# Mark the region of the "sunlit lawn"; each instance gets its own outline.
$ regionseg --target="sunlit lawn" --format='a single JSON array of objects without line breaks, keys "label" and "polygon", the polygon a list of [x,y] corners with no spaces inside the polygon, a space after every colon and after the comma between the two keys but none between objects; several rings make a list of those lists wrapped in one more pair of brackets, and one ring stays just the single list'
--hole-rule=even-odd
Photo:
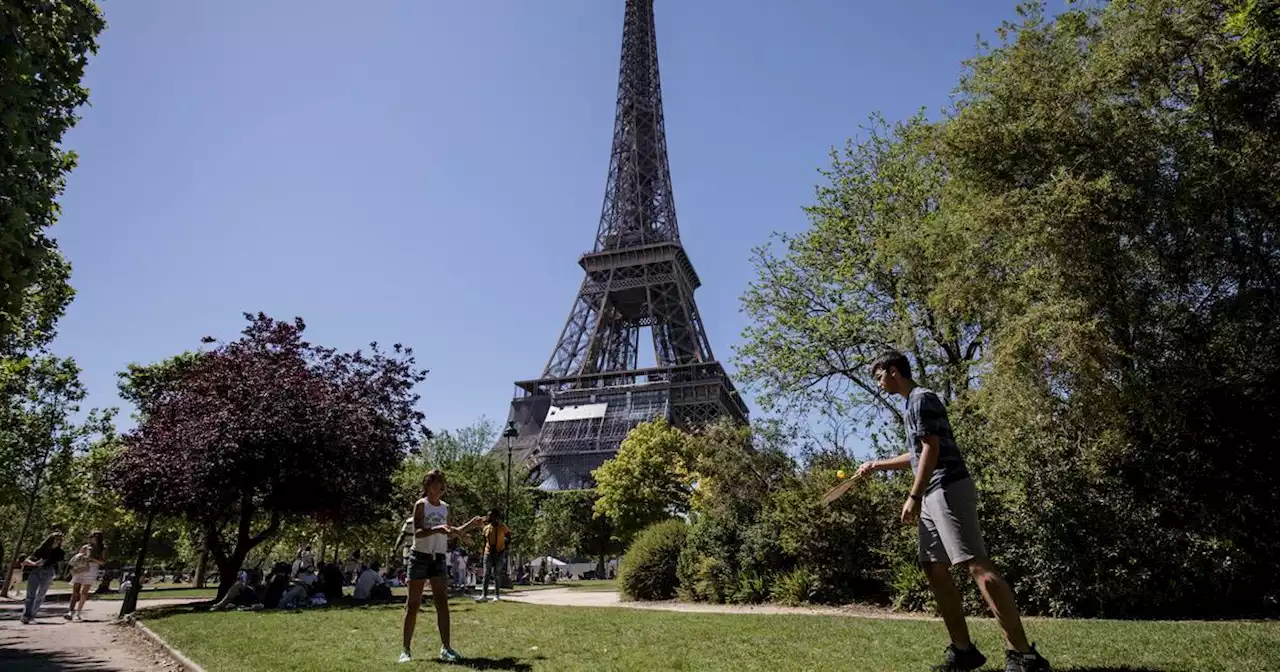
[{"label": "sunlit lawn", "polygon": [[[153,599],[188,599],[192,598],[211,599],[216,595],[216,586],[202,589],[193,588],[191,584],[145,584],[138,597],[142,600]],[[55,594],[72,592],[70,582],[56,581],[51,584],[50,592]],[[91,593],[91,599],[120,600],[124,598],[123,592],[101,594]]]},{"label": "sunlit lawn", "polygon": [[[945,642],[944,628],[937,621],[881,620],[838,616],[703,614],[612,608],[547,607],[510,602],[480,605],[463,596],[452,601],[454,644],[474,668],[526,670],[855,670],[873,672],[917,671],[937,662]],[[188,613],[146,616],[146,624],[210,672],[437,669],[435,615],[429,608],[420,614],[413,665],[397,667],[402,605],[374,607],[333,608],[295,612]],[[1259,672],[1280,670],[1280,623],[1070,621],[1031,619],[1027,627],[1060,672]],[[987,669],[1004,669],[998,632],[990,620],[973,621],[974,636],[991,660]]]}]

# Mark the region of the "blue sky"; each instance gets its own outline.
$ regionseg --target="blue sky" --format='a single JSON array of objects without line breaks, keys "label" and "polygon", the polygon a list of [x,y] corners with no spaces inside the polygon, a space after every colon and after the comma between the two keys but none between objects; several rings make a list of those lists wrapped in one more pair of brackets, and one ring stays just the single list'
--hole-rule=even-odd
[{"label": "blue sky", "polygon": [[[65,143],[81,155],[61,202],[65,212],[53,232],[73,265],[77,298],[62,321],[55,350],[79,360],[93,407],[119,405],[114,376],[130,362],[151,362],[197,346],[202,335],[235,338],[245,310],[307,320],[311,340],[348,350],[374,341],[412,345],[431,374],[419,390],[430,427],[451,429],[484,416],[503,421],[515,381],[540,375],[582,278],[575,259],[591,246],[600,213],[614,110],[624,0],[454,0],[139,2],[104,0],[108,26],[86,75],[92,102]],[[776,231],[799,230],[830,146],[843,144],[874,111],[894,119],[945,106],[966,57],[1014,10],[1014,0],[943,2],[920,0],[656,0],[656,17],[671,167],[682,239],[704,283],[697,297],[716,355],[729,366],[745,322],[738,300],[752,276],[749,252]]]}]

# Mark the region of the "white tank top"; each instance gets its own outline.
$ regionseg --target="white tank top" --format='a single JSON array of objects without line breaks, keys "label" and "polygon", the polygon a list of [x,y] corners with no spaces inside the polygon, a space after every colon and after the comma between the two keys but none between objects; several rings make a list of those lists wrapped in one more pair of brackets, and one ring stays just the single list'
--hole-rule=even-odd
[{"label": "white tank top", "polygon": [[[432,534],[424,537],[415,537],[412,547],[414,551],[433,554],[447,554],[448,542],[448,536],[444,534]],[[423,505],[424,513],[424,520],[423,527],[428,529],[448,522],[449,506],[442,499],[438,505],[433,505],[425,498],[418,501]]]}]

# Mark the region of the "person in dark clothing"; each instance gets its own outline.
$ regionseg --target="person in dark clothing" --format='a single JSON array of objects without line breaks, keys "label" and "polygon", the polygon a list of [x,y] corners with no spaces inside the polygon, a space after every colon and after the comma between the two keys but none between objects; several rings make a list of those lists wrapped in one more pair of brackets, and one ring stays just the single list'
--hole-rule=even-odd
[{"label": "person in dark clothing", "polygon": [[21,621],[25,625],[34,621],[57,571],[58,565],[65,557],[65,552],[62,548],[63,534],[58,530],[49,535],[35,551],[23,561],[22,565],[30,569],[28,584]]}]

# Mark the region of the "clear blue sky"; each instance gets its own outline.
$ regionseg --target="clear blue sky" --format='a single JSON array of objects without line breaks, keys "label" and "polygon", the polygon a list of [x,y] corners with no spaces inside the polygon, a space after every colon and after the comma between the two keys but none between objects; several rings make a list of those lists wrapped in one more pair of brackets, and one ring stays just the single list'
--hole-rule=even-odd
[{"label": "clear blue sky", "polygon": [[[93,407],[117,405],[115,373],[131,362],[151,362],[197,346],[202,335],[234,339],[246,311],[307,320],[311,340],[349,350],[373,341],[410,344],[431,373],[420,389],[429,426],[450,429],[484,416],[503,421],[515,380],[539,376],[582,278],[575,259],[592,244],[602,200],[614,109],[624,0],[446,0],[143,2],[104,0],[108,26],[86,76],[92,103],[65,142],[80,154],[54,233],[73,265],[77,297],[62,322],[55,350],[79,360]],[[682,239],[704,283],[697,296],[715,353],[728,367],[745,322],[738,300],[752,276],[749,253],[775,230],[799,230],[830,146],[844,143],[875,110],[893,119],[943,107],[977,41],[1013,14],[1014,0],[939,2],[932,0],[656,0],[656,16],[672,174]]]}]

